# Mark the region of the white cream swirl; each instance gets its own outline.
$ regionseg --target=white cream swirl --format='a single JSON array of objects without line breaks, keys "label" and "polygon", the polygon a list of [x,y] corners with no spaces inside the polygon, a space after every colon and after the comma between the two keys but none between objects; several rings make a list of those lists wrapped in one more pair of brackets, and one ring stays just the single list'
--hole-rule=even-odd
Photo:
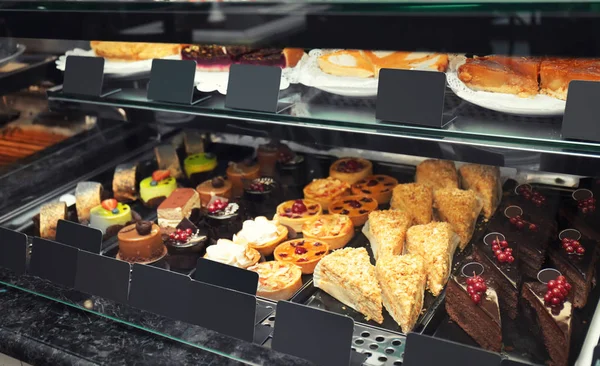
[{"label": "white cream swirl", "polygon": [[250,220],[244,221],[242,229],[239,233],[233,236],[233,241],[237,244],[250,244],[256,246],[260,246],[276,240],[279,236],[278,229],[278,222],[269,220],[263,216],[255,217],[255,220]]},{"label": "white cream swirl", "polygon": [[207,247],[205,259],[208,259],[226,264],[242,268],[246,268],[254,263],[254,257],[252,251],[246,245],[238,244],[226,239],[219,239],[215,245]]}]

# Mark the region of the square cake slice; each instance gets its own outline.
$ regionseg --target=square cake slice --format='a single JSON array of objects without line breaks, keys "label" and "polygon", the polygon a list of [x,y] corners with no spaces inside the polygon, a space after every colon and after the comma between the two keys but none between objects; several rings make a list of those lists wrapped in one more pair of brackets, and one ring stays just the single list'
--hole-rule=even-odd
[{"label": "square cake slice", "polygon": [[451,224],[454,232],[459,236],[460,240],[459,246],[462,251],[465,248],[471,239],[474,232],[476,222],[482,208],[480,200],[476,193],[472,191],[466,191],[458,189],[439,189],[434,192],[434,208],[439,218]]},{"label": "square cake slice", "polygon": [[425,225],[416,225],[408,229],[406,237],[406,245],[407,253],[419,255],[423,258],[426,274],[427,272],[427,287],[434,296],[438,296],[443,289],[448,279],[452,265],[453,256],[460,239],[453,231],[451,225],[445,222],[433,222]]},{"label": "square cake slice", "polygon": [[180,222],[185,218],[190,218],[193,209],[200,209],[200,198],[198,193],[195,189],[189,188],[178,188],[160,204],[157,210],[158,220],[159,227],[166,229],[170,228],[175,229]]},{"label": "square cake slice", "polygon": [[404,212],[392,210],[385,210],[381,211],[374,211],[369,214],[369,218],[362,231],[370,242],[374,257],[376,260],[384,256],[391,255],[398,255],[403,253],[404,244],[406,236],[406,232],[411,225],[411,219],[410,215]]},{"label": "square cake slice", "polygon": [[393,190],[392,197],[390,204],[392,209],[405,212],[411,216],[412,220],[412,224],[419,225],[427,224],[432,221],[433,192],[431,187],[429,186],[417,183],[398,184]]},{"label": "square cake slice", "polygon": [[400,326],[404,333],[408,333],[413,329],[422,310],[426,280],[426,275],[422,257],[416,255],[408,254],[399,256],[387,256],[377,261],[375,271],[378,280],[381,288],[383,304],[392,317]]},{"label": "square cake slice", "polygon": [[442,188],[458,188],[458,176],[454,162],[444,160],[428,159],[419,164],[416,169],[415,182],[431,187],[434,190]]},{"label": "square cake slice", "polygon": [[369,256],[365,248],[346,248],[337,250],[323,258],[317,265],[313,274],[314,286],[323,290],[341,302],[365,315],[366,320],[373,320],[379,324],[383,323],[381,291],[375,276],[375,267],[371,265]]},{"label": "square cake slice", "polygon": [[459,171],[461,179],[461,184],[463,189],[469,189],[475,191],[479,196],[483,205],[483,214],[486,219],[491,218],[498,206],[502,195],[502,188],[500,180],[500,171],[498,167],[483,165],[471,164],[467,164],[460,167]]},{"label": "square cake slice", "polygon": [[548,95],[566,101],[569,83],[573,80],[600,81],[600,59],[559,59],[551,58],[542,61],[540,71],[540,93]]}]

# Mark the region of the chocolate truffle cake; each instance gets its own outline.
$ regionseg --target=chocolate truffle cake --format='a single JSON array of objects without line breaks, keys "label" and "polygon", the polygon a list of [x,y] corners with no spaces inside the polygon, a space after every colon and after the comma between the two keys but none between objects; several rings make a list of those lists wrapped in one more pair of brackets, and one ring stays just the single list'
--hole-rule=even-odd
[{"label": "chocolate truffle cake", "polygon": [[557,215],[560,201],[560,196],[557,191],[548,189],[542,186],[526,184],[519,184],[516,180],[508,179],[503,186],[503,195],[501,204],[498,211],[502,211],[509,206],[519,206],[527,213],[539,223],[545,222],[554,223]]},{"label": "chocolate truffle cake", "polygon": [[561,202],[560,216],[563,221],[567,221],[572,228],[576,229],[589,238],[600,241],[600,226],[597,224],[600,223],[600,211],[596,209],[597,199],[600,194],[600,182],[594,180],[590,179],[582,179],[580,183],[580,188],[567,195],[563,195]]},{"label": "chocolate truffle cake", "polygon": [[[502,341],[501,320],[498,299],[494,283],[483,269],[482,265],[476,262],[472,262],[459,266],[459,272],[451,276],[446,289],[446,298],[445,307],[450,319],[458,325],[482,347],[491,351],[500,352],[502,347]],[[471,277],[466,276],[470,271]],[[481,274],[472,276],[477,273]]]}]

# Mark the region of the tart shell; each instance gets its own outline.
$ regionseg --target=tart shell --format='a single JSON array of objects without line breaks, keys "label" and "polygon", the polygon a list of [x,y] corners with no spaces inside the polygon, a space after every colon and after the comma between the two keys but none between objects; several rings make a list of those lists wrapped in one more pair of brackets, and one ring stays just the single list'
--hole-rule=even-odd
[{"label": "tart shell", "polygon": [[[274,254],[274,258],[278,261],[286,263],[292,263],[300,267],[303,274],[312,274],[316,266],[322,258],[326,256],[329,251],[329,247],[328,244],[319,240],[299,239],[295,239],[293,240],[287,241],[281,244],[275,249]],[[312,244],[318,242],[322,244],[322,249],[319,251],[324,251],[325,254],[317,256],[311,259],[304,262],[291,261],[283,259],[281,255],[283,252],[288,251],[292,243],[298,242],[299,241],[303,241],[308,242]]]},{"label": "tart shell", "polygon": [[[303,225],[302,229],[304,238],[323,242],[328,244],[330,250],[334,250],[343,248],[354,236],[354,225],[344,225],[342,231],[339,235],[331,236],[316,236],[307,233],[308,229],[313,222],[308,222]],[[320,217],[326,216],[330,216],[328,215],[324,215]]]},{"label": "tart shell", "polygon": [[253,249],[257,250],[261,255],[266,256],[271,255],[277,246],[287,239],[288,235],[288,229],[286,226],[279,224],[277,227],[278,234],[279,234],[277,238],[264,244],[260,245],[249,243],[248,246]]},{"label": "tart shell", "polygon": [[[372,175],[372,163],[368,160],[360,158],[343,158],[336,161],[330,166],[329,175],[334,178],[341,180],[350,184],[353,184],[360,180]],[[338,165],[343,162],[349,160],[356,160],[362,164],[363,168],[358,171],[350,173],[342,172],[337,170]]]},{"label": "tart shell", "polygon": [[277,207],[275,217],[274,215],[273,220],[278,220],[280,224],[287,226],[298,232],[302,230],[302,226],[305,222],[309,222],[314,220],[323,213],[322,205],[315,200],[307,199],[303,199],[304,204],[307,206],[314,205],[319,205],[318,210],[316,214],[311,216],[304,216],[296,219],[283,216],[278,214],[283,211],[285,205],[288,201],[282,203]]}]

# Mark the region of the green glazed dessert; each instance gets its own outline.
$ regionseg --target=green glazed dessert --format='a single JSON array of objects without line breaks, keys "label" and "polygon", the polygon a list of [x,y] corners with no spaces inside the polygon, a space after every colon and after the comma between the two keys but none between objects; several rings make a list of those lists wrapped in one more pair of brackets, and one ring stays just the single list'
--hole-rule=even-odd
[{"label": "green glazed dessert", "polygon": [[217,167],[217,160],[215,155],[211,153],[200,153],[188,156],[184,161],[184,169],[189,179],[193,174],[209,172],[213,170]]},{"label": "green glazed dessert", "polygon": [[156,170],[151,177],[144,178],[140,183],[140,195],[142,200],[147,206],[156,207],[165,199],[170,196],[173,191],[177,188],[177,182],[175,178],[171,177],[168,170]]},{"label": "green glazed dessert", "polygon": [[115,199],[109,199],[102,201],[102,204],[92,208],[90,211],[90,227],[101,230],[103,234],[106,234],[109,227],[117,225],[123,226],[130,221],[132,221],[132,213],[129,205],[117,202]]}]

